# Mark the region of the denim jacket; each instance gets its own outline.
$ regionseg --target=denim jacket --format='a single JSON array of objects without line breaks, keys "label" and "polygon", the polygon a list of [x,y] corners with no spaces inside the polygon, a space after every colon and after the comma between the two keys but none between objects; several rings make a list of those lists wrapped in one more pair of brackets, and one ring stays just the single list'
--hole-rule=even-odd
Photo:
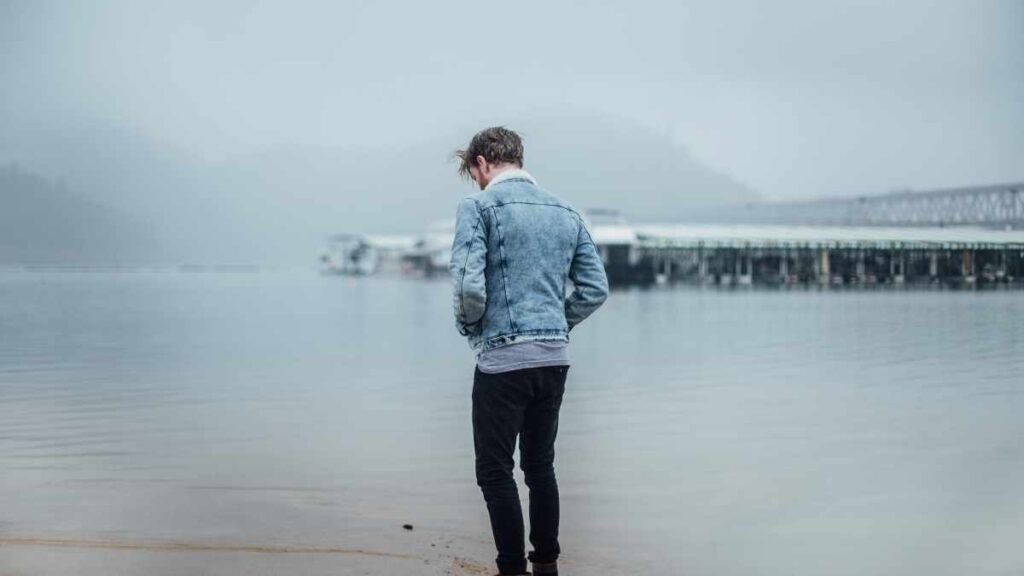
[{"label": "denim jacket", "polygon": [[[608,297],[608,283],[603,264],[582,218],[575,209],[555,196],[539,188],[526,172],[518,170],[501,174],[483,191],[466,196],[459,202],[449,268],[452,275],[455,324],[460,334],[467,336],[470,347],[479,353],[503,345],[530,340],[568,340],[568,332],[597,309]],[[573,283],[573,291],[566,297],[568,280]]]}]

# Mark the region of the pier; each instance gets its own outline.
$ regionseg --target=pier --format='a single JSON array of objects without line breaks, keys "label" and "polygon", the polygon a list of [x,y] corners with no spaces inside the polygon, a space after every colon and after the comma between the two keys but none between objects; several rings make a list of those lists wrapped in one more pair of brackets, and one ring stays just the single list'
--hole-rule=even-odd
[{"label": "pier", "polygon": [[591,219],[592,233],[602,255],[611,281],[619,283],[687,282],[722,285],[776,284],[857,285],[923,283],[951,285],[1002,284],[1024,286],[1024,183],[1013,183],[790,202],[769,202],[694,212],[697,223],[629,224],[613,211],[597,211]]},{"label": "pier", "polygon": [[689,282],[714,285],[787,284],[853,285],[922,283],[967,284],[1019,284],[1024,277],[1024,231],[961,227],[802,226],[794,225],[627,224],[594,225],[592,233],[613,283],[646,283]]}]

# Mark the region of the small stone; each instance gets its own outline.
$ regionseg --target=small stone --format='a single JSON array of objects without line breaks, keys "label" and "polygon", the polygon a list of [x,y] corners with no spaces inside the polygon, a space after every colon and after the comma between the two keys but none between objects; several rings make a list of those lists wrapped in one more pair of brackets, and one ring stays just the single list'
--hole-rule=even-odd
[{"label": "small stone", "polygon": [[410,532],[414,528],[412,524],[404,524],[403,527],[405,530],[409,530]]}]

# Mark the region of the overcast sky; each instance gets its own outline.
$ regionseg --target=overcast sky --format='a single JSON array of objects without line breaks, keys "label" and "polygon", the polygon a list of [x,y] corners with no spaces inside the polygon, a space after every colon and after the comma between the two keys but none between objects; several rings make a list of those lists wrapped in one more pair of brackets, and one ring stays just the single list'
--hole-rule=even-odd
[{"label": "overcast sky", "polygon": [[283,144],[338,146],[393,146],[449,135],[453,128],[507,122],[531,113],[576,107],[633,120],[671,136],[701,160],[774,199],[960,185],[1024,179],[1024,1],[741,2],[550,2],[254,2],[178,0],[174,2],[49,2],[0,0],[0,123],[7,116],[54,118],[85,116],[136,129],[214,160]]}]

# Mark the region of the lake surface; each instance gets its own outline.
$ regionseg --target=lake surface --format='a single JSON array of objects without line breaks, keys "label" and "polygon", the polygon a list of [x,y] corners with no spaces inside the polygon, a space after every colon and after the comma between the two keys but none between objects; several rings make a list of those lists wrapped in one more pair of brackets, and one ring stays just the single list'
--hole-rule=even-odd
[{"label": "lake surface", "polygon": [[[39,270],[6,268],[0,279],[0,574],[365,574],[343,555],[350,553],[412,564],[393,573],[446,574],[455,567],[474,574],[494,556],[483,501],[474,481],[470,418],[472,353],[454,329],[447,280],[324,277],[308,271],[196,272],[169,270]],[[614,292],[604,308],[572,333],[570,370],[560,426],[557,467],[563,502],[563,559],[567,575],[605,568],[656,575],[1010,575],[1024,569],[1024,292],[916,291],[723,290],[662,287]]]}]

